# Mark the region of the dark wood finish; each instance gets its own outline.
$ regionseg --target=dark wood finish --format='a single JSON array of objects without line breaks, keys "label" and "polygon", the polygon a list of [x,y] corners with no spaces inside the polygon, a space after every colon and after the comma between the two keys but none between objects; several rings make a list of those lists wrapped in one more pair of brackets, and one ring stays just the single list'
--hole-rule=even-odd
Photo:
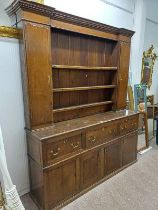
[{"label": "dark wood finish", "polygon": [[115,142],[108,147],[105,148],[105,175],[111,174],[113,172],[119,169],[120,167],[121,169],[122,163],[122,156],[121,143],[123,142],[119,141],[117,142]]},{"label": "dark wood finish", "polygon": [[52,67],[55,69],[64,69],[62,70],[67,69],[73,69],[73,70],[77,69],[82,70],[87,70],[85,69],[90,70],[100,70],[104,71],[109,70],[107,71],[113,70],[117,70],[117,67],[99,67],[95,66],[97,67],[83,66],[70,66],[66,65],[68,66],[64,65],[53,65]]},{"label": "dark wood finish", "polygon": [[80,87],[66,88],[55,88],[54,87],[53,92],[60,92],[73,91],[77,91],[88,90],[103,89],[115,88],[117,86],[115,85],[106,85],[102,86],[96,86],[84,87]]},{"label": "dark wood finish", "polygon": [[[110,176],[117,171],[136,161],[137,149],[137,138],[138,114],[135,114],[131,111],[122,111],[118,112],[112,112],[99,114],[57,123],[49,127],[36,129],[31,132],[27,130],[28,136],[28,140],[32,146],[39,148],[42,147],[39,155],[43,161],[39,162],[38,167],[43,170],[44,182],[44,193],[42,202],[45,206],[44,209],[50,209],[68,201],[72,195],[74,196],[86,189],[89,189],[104,177]],[[28,152],[32,157],[36,157],[37,150],[31,148]],[[120,125],[120,122],[126,131],[122,132]],[[35,173],[36,168],[31,168],[31,172]],[[38,144],[32,144],[32,141],[38,141]],[[34,197],[34,186],[31,187]],[[132,122],[126,127],[128,121]],[[59,153],[54,156],[52,155],[55,153]],[[53,149],[53,153],[49,154]],[[57,195],[54,195],[55,191]]]},{"label": "dark wood finish", "polygon": [[87,148],[91,148],[100,144],[103,143],[110,141],[118,137],[119,135],[119,123],[121,123],[117,120],[114,121],[116,122],[112,122],[104,125],[103,127],[95,129],[93,127],[93,129],[86,132],[86,146]]},{"label": "dark wood finish", "polygon": [[46,192],[45,196],[46,200],[45,205],[46,203],[45,209],[51,209],[62,200],[67,199],[65,198],[69,197],[77,192],[79,187],[78,170],[78,160],[74,159],[69,161],[68,161],[61,165],[55,167],[51,169],[44,171],[45,187],[46,187],[45,192]]},{"label": "dark wood finish", "polygon": [[65,155],[69,154],[71,155],[75,152],[82,149],[82,142],[81,135],[82,134],[78,135],[61,140],[57,142],[47,143],[49,144],[44,145],[43,152],[43,154],[44,166],[51,165],[54,161],[54,160],[58,161],[59,158],[64,156]]},{"label": "dark wood finish", "polygon": [[118,90],[117,105],[117,109],[125,109],[126,107],[127,90],[128,80],[129,63],[130,53],[130,43],[126,42],[121,42],[119,43],[120,47],[120,52],[119,65],[118,82]]},{"label": "dark wood finish", "polygon": [[29,1],[19,0],[15,0],[7,10],[8,14],[15,17],[17,26],[22,29],[20,49],[22,68],[24,100],[29,162],[31,195],[41,210],[50,210],[54,208],[59,208],[130,165],[136,161],[137,145],[138,114],[125,110],[126,102],[128,74],[130,51],[130,42],[133,32],[128,30],[114,27],[65,13],[44,5]]},{"label": "dark wood finish", "polygon": [[29,173],[31,178],[30,181],[31,190],[31,194],[33,198],[37,204],[41,209],[44,209],[44,187],[43,183],[44,185],[43,176],[43,171],[41,167],[33,160],[31,159],[33,158],[29,158]]},{"label": "dark wood finish", "polygon": [[26,50],[26,54],[25,61],[27,64],[25,71],[22,78],[26,81],[25,93],[28,97],[27,102],[29,103],[25,103],[26,109],[29,111],[25,114],[29,117],[29,124],[25,124],[29,128],[39,126],[42,124],[50,124],[52,121],[52,99],[51,95],[52,79],[51,81],[52,75],[51,71],[50,42],[50,28],[46,26],[29,23],[24,23],[24,45]]},{"label": "dark wood finish", "polygon": [[[148,119],[153,119],[153,115],[154,117],[158,115],[158,104],[153,104],[155,105],[148,105],[147,108],[147,113],[148,117],[147,115]],[[154,116],[153,113],[153,108],[154,110]]]},{"label": "dark wood finish", "polygon": [[102,168],[103,168],[101,164],[101,156],[102,151],[100,150],[95,150],[97,151],[89,152],[85,154],[81,157],[81,187],[82,189],[86,188],[91,185],[98,181],[102,176]]},{"label": "dark wood finish", "polygon": [[[103,103],[105,102],[101,103],[96,106],[88,107],[88,103],[86,106],[85,104],[86,108],[87,109],[83,109],[81,105],[81,108],[77,107],[77,109],[72,109],[66,110],[63,112],[58,112],[54,113],[54,122],[58,122],[68,120],[75,118],[80,118],[88,115],[92,115],[94,114],[106,112],[111,110],[112,108],[112,102],[108,103],[107,102]],[[97,104],[93,104],[91,105],[95,105]]]},{"label": "dark wood finish", "polygon": [[110,104],[113,102],[111,101],[106,101],[104,102],[94,103],[82,105],[75,106],[64,108],[56,109],[52,112],[56,113],[59,112],[72,110],[77,109],[81,109],[87,107],[102,106],[100,105]]},{"label": "dark wood finish", "polygon": [[138,141],[137,135],[138,135],[137,131],[129,134],[125,137],[124,136],[122,148],[122,164],[123,166],[129,164],[131,162],[132,162],[136,159],[137,155],[137,139]]}]

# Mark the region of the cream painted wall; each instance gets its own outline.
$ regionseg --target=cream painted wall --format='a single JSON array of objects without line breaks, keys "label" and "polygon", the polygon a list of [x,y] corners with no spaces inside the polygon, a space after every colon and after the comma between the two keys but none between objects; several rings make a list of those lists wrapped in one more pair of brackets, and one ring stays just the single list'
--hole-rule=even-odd
[{"label": "cream painted wall", "polygon": [[[152,44],[154,45],[155,51],[157,54],[158,56],[158,11],[158,1],[156,0],[151,0],[146,2],[147,4],[146,24],[145,30],[144,45],[144,50],[147,50],[151,45]],[[158,81],[157,83],[158,77],[158,58],[155,63],[153,74],[153,82],[151,87],[150,90],[147,90],[147,94],[154,94],[155,96],[155,102],[158,103]]]},{"label": "cream painted wall", "polygon": [[9,18],[5,12],[4,9],[5,8],[11,4],[12,0],[7,0],[3,1],[5,0],[0,0],[0,25],[10,26],[11,22]]},{"label": "cream painted wall", "polygon": [[9,171],[11,175],[13,181],[17,186],[18,191],[22,194],[28,191],[29,184],[28,177],[26,148],[26,144],[24,128],[24,119],[23,100],[21,82],[20,64],[18,40],[5,38],[0,38],[0,98],[1,96],[0,105],[0,124],[2,128],[7,159]]},{"label": "cream painted wall", "polygon": [[104,23],[110,25],[123,28],[133,29],[133,20],[134,0],[108,0],[110,1],[104,0],[82,0],[78,1],[72,0],[45,0],[45,4],[52,6],[59,10],[79,16],[86,18]]},{"label": "cream painted wall", "polygon": [[[1,57],[0,66],[0,94],[1,98],[0,105],[0,122],[2,126],[4,137],[8,164],[11,175],[14,182],[17,186],[20,193],[22,194],[29,191],[28,172],[27,162],[26,147],[25,135],[24,130],[24,120],[23,103],[21,82],[20,71],[19,52],[18,47],[18,41],[13,39],[6,39],[0,38],[0,59]],[[142,17],[138,25],[136,23],[139,19],[139,13],[141,10],[141,5],[136,13],[135,5],[140,1],[145,1],[141,0],[79,0],[44,0],[47,4],[51,5],[57,9],[94,20],[118,27],[122,27],[130,29],[135,29],[137,34],[136,38],[132,42],[132,50],[137,56],[137,48],[142,45],[143,39],[140,38],[141,30],[141,23],[144,19]],[[10,4],[13,0],[0,0],[0,25],[10,25],[10,21],[3,9]],[[140,68],[138,68],[139,74],[135,74],[133,81],[139,77],[140,73]],[[138,57],[136,63],[140,63],[141,58]],[[132,62],[135,62],[136,56],[130,58],[132,58]],[[135,67],[131,66],[130,70],[133,72]],[[155,40],[156,42],[156,35]]]},{"label": "cream painted wall", "polygon": [[[21,195],[29,191],[28,165],[27,160],[26,141],[24,128],[25,126],[24,121],[23,98],[22,91],[20,66],[19,49],[18,39],[0,38],[0,98],[1,96],[0,105],[0,124],[2,128],[7,159],[9,171],[12,177],[13,183],[17,185],[17,188]],[[13,0],[0,0],[0,25],[10,26],[11,22],[4,10]]]}]

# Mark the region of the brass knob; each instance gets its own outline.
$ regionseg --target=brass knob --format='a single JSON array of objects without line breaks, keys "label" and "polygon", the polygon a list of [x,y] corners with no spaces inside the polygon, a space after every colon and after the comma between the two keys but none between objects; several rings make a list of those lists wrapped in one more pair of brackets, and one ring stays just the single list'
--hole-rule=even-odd
[{"label": "brass knob", "polygon": [[64,141],[64,143],[65,145],[68,141],[66,138]]},{"label": "brass knob", "polygon": [[60,150],[61,150],[59,147],[55,150],[51,150],[50,153],[50,157],[52,158],[58,155]]},{"label": "brass knob", "polygon": [[96,137],[94,136],[92,136],[88,139],[89,141],[94,143],[96,141]]},{"label": "brass knob", "polygon": [[110,131],[107,133],[111,134],[112,132],[112,130],[108,130]]},{"label": "brass knob", "polygon": [[76,144],[72,143],[70,144],[74,150],[75,149],[78,148],[80,144],[79,143],[78,141]]}]

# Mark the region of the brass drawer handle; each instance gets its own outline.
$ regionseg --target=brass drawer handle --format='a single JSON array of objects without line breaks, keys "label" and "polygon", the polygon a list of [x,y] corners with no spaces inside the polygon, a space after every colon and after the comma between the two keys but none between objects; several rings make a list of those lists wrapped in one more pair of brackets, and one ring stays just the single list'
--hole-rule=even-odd
[{"label": "brass drawer handle", "polygon": [[124,126],[120,126],[121,128],[122,131],[124,128]]},{"label": "brass drawer handle", "polygon": [[95,136],[91,136],[88,140],[93,143],[96,142],[96,137]]},{"label": "brass drawer handle", "polygon": [[64,143],[65,145],[68,141],[66,138],[64,141]]},{"label": "brass drawer handle", "polygon": [[58,147],[56,151],[52,150],[51,149],[50,154],[51,158],[56,156],[60,153],[59,152],[61,149]]},{"label": "brass drawer handle", "polygon": [[112,134],[112,130],[110,129],[108,133],[111,134]]},{"label": "brass drawer handle", "polygon": [[113,131],[113,134],[116,134],[117,132],[115,128]]},{"label": "brass drawer handle", "polygon": [[79,142],[75,143],[77,144],[71,143],[72,148],[75,149],[79,147],[80,143]]}]

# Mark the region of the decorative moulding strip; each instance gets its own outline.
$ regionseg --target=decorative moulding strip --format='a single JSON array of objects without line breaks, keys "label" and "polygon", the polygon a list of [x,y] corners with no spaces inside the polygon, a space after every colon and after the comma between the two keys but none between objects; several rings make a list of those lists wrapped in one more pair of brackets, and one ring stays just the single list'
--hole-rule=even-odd
[{"label": "decorative moulding strip", "polygon": [[34,12],[38,14],[43,14],[41,15],[47,16],[54,20],[58,20],[64,22],[69,23],[80,26],[86,27],[92,29],[96,29],[96,30],[105,32],[112,33],[116,35],[120,35],[118,34],[124,35],[131,38],[134,33],[133,31],[125,29],[113,27],[105,24],[90,20],[63,12],[56,10],[55,8],[44,5],[30,1],[22,0],[14,0],[12,4],[7,8],[6,9],[7,14],[10,16],[15,16],[18,11],[19,10],[30,11]]},{"label": "decorative moulding strip", "polygon": [[19,37],[19,29],[18,29],[11,27],[4,26],[0,26],[0,37],[17,38],[16,39],[20,38]]}]

